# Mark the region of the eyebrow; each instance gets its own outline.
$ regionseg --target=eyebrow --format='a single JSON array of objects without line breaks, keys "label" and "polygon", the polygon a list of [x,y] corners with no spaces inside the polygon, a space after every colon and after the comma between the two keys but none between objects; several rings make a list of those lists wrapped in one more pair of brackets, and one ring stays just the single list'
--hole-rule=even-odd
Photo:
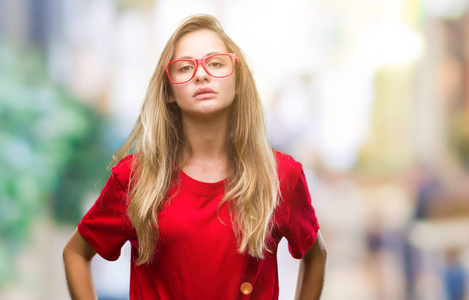
[{"label": "eyebrow", "polygon": [[[185,59],[192,59],[195,57],[191,56],[184,56],[182,57],[176,58],[176,60]],[[211,52],[207,54],[203,57],[207,57],[211,55],[216,54],[223,53],[221,52]]]}]

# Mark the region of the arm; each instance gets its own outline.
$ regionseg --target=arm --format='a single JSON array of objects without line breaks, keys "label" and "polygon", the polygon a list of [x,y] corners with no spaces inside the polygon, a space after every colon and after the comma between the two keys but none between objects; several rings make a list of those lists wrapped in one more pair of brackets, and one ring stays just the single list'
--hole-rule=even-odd
[{"label": "arm", "polygon": [[70,240],[65,247],[63,253],[63,257],[67,282],[71,297],[73,300],[84,299],[97,299],[97,296],[93,282],[91,270],[91,259],[95,256],[96,252],[93,248],[81,235],[76,229]]},{"label": "arm", "polygon": [[318,231],[316,240],[314,244],[305,254],[300,263],[297,285],[296,290],[295,300],[316,300],[320,299],[323,287],[327,258],[327,252],[325,244],[320,231]]}]

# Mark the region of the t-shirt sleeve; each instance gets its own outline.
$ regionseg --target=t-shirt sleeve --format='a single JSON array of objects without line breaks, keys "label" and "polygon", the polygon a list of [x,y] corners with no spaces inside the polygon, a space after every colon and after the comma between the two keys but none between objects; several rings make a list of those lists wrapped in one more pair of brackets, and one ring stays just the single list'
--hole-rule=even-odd
[{"label": "t-shirt sleeve", "polygon": [[311,198],[307,184],[304,172],[302,169],[289,205],[289,220],[285,236],[288,242],[289,251],[294,258],[299,259],[303,258],[308,249],[313,245],[316,239],[319,226],[315,212],[315,211],[311,203]]},{"label": "t-shirt sleeve", "polygon": [[78,232],[82,235],[101,257],[107,260],[113,261],[118,259],[120,255],[120,251],[122,247],[129,238],[129,224],[127,214],[127,209],[125,191],[116,174],[112,172],[94,205],[89,210],[78,224]]}]

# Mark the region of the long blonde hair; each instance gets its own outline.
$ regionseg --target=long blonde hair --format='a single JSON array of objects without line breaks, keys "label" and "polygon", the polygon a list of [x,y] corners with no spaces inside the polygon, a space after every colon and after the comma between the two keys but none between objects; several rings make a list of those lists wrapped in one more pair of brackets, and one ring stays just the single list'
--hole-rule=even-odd
[{"label": "long blonde hair", "polygon": [[247,253],[253,257],[264,258],[264,249],[271,253],[267,240],[272,230],[272,215],[278,201],[279,182],[275,157],[266,137],[262,108],[254,80],[240,48],[226,35],[218,21],[210,15],[195,15],[185,20],[173,34],[164,49],[151,79],[140,114],[132,131],[125,144],[114,155],[110,167],[133,151],[134,155],[132,165],[133,175],[130,179],[128,194],[128,215],[138,236],[139,250],[138,265],[152,261],[155,248],[159,240],[158,213],[167,199],[170,188],[177,177],[182,155],[184,136],[181,112],[176,103],[169,103],[168,99],[171,95],[170,83],[165,74],[165,67],[172,58],[178,41],[188,33],[204,29],[214,31],[224,43],[228,51],[236,53],[240,61],[235,70],[236,82],[236,96],[230,108],[226,145],[228,160],[229,175],[225,189],[225,195],[218,206],[217,213],[223,203],[228,202],[234,232],[238,242],[238,253]]}]

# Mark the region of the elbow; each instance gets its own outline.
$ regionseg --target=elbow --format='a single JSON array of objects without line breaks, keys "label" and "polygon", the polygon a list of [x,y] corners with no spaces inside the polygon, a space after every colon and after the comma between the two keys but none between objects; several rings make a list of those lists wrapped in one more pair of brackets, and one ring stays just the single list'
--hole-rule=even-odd
[{"label": "elbow", "polygon": [[71,253],[72,253],[72,250],[68,242],[63,249],[62,254],[62,258],[64,263],[66,263],[67,259],[69,258]]},{"label": "elbow", "polygon": [[323,260],[325,264],[327,264],[328,252],[326,248],[324,248],[324,249],[321,253],[322,260]]},{"label": "elbow", "polygon": [[321,247],[319,251],[319,256],[320,256],[325,259],[327,259],[328,253],[327,249],[324,245],[324,247]]},{"label": "elbow", "polygon": [[328,253],[327,247],[326,247],[325,243],[322,243],[321,246],[320,248],[319,246],[321,255],[322,256],[327,259]]},{"label": "elbow", "polygon": [[65,258],[67,255],[69,251],[68,246],[68,242],[63,249],[62,253],[62,257],[65,261]]},{"label": "elbow", "polygon": [[318,247],[319,249],[318,254],[320,257],[324,262],[325,263],[327,262],[328,252],[327,248],[325,244],[326,243],[321,243],[320,247]]},{"label": "elbow", "polygon": [[76,230],[69,241],[65,246],[63,250],[63,257],[64,261],[68,259],[75,259],[75,257],[88,261],[88,262],[92,260],[96,253],[92,246],[80,235],[77,230]]}]

